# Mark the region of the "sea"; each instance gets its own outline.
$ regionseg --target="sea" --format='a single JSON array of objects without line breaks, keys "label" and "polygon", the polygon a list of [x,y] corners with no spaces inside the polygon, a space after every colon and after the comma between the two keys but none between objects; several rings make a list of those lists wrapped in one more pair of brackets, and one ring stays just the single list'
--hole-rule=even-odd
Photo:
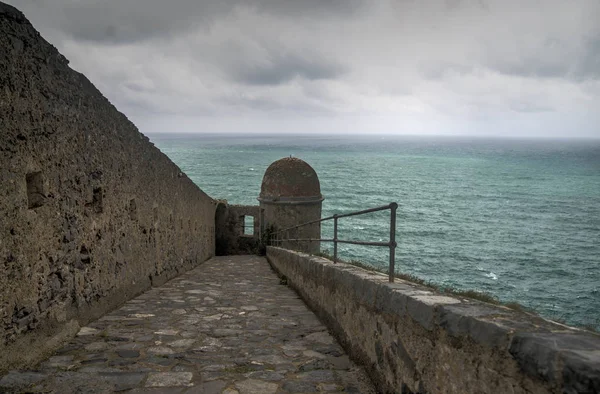
[{"label": "sea", "polygon": [[[178,134],[166,133],[149,135],[152,142],[171,159],[203,190],[213,198],[226,199],[230,204],[257,205],[263,175],[270,163],[284,157],[297,157],[309,163],[318,173],[323,197],[323,216],[350,212],[397,202],[397,232],[396,271],[414,275],[442,287],[486,292],[505,302],[517,302],[547,318],[575,325],[600,329],[600,140],[538,140],[435,136],[319,135]],[[389,241],[390,212],[386,211],[367,215],[339,219],[339,239],[367,241]],[[339,257],[345,260],[357,260],[381,269],[388,269],[388,248],[347,245],[339,245]],[[324,237],[332,237],[332,223],[324,222],[322,232]],[[332,245],[323,243],[322,249],[331,253]]]}]

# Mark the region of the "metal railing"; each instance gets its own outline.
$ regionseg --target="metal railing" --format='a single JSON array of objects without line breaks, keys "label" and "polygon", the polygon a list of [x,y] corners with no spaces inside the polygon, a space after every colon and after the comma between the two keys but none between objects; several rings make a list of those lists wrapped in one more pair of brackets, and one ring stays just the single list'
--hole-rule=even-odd
[{"label": "metal railing", "polygon": [[[382,246],[389,247],[389,282],[394,282],[395,266],[395,248],[397,247],[396,238],[396,213],[398,205],[395,201],[390,204],[374,208],[343,214],[337,214],[317,220],[312,221],[277,231],[272,234],[276,237],[271,240],[281,246],[283,242],[309,242],[309,250],[311,242],[333,242],[334,248],[333,262],[337,264],[338,256],[338,243],[371,246]],[[368,241],[346,240],[338,239],[338,220],[342,218],[366,214],[381,211],[390,209],[390,235],[389,242],[376,242]],[[321,238],[317,239],[307,238],[289,238],[289,234],[290,230],[298,229],[305,226],[323,222],[329,220],[334,220],[334,232],[333,239],[325,239]],[[287,237],[285,239],[280,235],[284,233]]]}]

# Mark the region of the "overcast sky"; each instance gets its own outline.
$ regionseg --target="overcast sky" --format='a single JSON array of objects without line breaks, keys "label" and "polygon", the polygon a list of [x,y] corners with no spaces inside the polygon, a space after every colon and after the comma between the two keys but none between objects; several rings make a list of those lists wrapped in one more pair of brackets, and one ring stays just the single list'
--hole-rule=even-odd
[{"label": "overcast sky", "polygon": [[587,137],[600,138],[600,0],[493,0],[412,0],[4,0],[22,10],[38,30],[69,59],[73,68],[83,73],[144,132],[279,132],[440,134],[459,134],[504,136]]}]

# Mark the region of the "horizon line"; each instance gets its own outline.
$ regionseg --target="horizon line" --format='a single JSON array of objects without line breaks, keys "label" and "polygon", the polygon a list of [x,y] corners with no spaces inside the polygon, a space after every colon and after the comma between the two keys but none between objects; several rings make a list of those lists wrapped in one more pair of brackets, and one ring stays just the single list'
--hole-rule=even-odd
[{"label": "horizon line", "polygon": [[574,140],[583,141],[587,140],[600,141],[600,136],[540,136],[530,135],[526,136],[506,135],[507,136],[497,135],[465,134],[438,134],[378,133],[348,133],[334,132],[330,133],[316,132],[292,132],[288,133],[284,132],[258,132],[254,131],[242,132],[231,131],[223,132],[190,131],[158,132],[154,131],[146,132],[139,131],[145,135],[185,135],[190,136],[194,135],[199,136],[203,135],[208,136],[278,136],[283,137],[287,136],[336,137],[412,137],[435,138],[467,138],[483,140],[485,139],[508,140],[543,140],[566,141]]}]

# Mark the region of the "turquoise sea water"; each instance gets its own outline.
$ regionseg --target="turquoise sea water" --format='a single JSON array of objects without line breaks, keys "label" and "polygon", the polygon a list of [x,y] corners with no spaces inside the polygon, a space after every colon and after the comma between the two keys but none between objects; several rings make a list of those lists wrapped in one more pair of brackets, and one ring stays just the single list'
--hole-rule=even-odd
[{"label": "turquoise sea water", "polygon": [[[441,137],[323,136],[163,135],[150,135],[151,140],[211,197],[227,199],[232,204],[256,205],[263,174],[270,163],[285,156],[293,155],[307,161],[318,173],[324,198],[323,215],[353,211],[397,201],[400,206],[398,210],[398,232],[397,269],[444,286],[485,291],[505,301],[516,301],[550,318],[563,320],[571,324],[586,324],[600,328],[600,141],[498,140]],[[340,220],[340,239],[388,240],[389,213],[382,213]],[[345,245],[340,247],[340,258],[357,259],[378,267],[387,267],[388,253],[386,249]],[[331,225],[324,225],[324,236],[331,234]]]}]

